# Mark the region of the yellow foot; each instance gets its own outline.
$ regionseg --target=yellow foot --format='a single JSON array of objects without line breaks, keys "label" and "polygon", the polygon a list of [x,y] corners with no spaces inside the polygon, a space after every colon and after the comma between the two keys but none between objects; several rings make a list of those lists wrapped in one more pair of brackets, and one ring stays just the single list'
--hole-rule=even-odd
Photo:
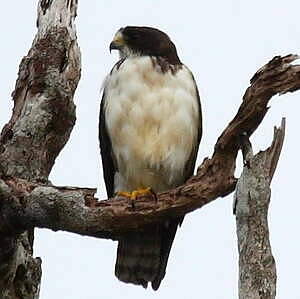
[{"label": "yellow foot", "polygon": [[132,200],[136,200],[138,196],[145,196],[149,195],[153,196],[154,192],[152,191],[151,187],[147,187],[149,188],[134,190],[131,194],[131,198]]},{"label": "yellow foot", "polygon": [[134,208],[134,201],[140,196],[150,196],[154,197],[155,200],[157,200],[157,197],[153,190],[152,191],[151,187],[147,187],[149,188],[139,189],[135,190],[131,192],[123,191],[121,191],[117,192],[117,196],[124,197],[125,197],[131,200],[132,205]]}]

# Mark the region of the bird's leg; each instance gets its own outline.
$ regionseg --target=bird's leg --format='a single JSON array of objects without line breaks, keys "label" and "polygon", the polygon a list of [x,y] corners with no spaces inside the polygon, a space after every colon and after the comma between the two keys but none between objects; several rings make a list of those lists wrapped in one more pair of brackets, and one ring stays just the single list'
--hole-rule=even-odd
[{"label": "bird's leg", "polygon": [[151,195],[157,202],[157,197],[155,193],[150,186],[146,188],[142,188],[132,191],[133,192],[121,191],[117,192],[117,196],[129,198],[133,209],[135,206],[135,202],[139,196],[147,196]]}]

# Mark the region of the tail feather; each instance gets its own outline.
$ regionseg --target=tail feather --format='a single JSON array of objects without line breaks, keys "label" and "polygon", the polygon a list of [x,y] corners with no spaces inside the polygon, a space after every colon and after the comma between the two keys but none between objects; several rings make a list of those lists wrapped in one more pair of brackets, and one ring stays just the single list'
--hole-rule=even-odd
[{"label": "tail feather", "polygon": [[115,274],[118,278],[120,280],[127,283],[132,283],[138,285],[142,285],[145,289],[150,281],[154,290],[158,289],[163,278],[164,278],[168,259],[171,248],[176,232],[178,224],[181,222],[181,219],[175,219],[162,224],[158,224],[150,226],[142,232],[136,232],[127,234],[123,239],[119,241],[117,255],[115,270]]},{"label": "tail feather", "polygon": [[152,282],[151,284],[153,289],[156,290],[159,288],[160,284],[166,273],[166,269],[169,256],[173,242],[174,239],[177,231],[178,225],[182,223],[183,219],[184,218],[181,219],[168,221],[161,230],[161,245],[160,262],[160,266],[155,278]]}]

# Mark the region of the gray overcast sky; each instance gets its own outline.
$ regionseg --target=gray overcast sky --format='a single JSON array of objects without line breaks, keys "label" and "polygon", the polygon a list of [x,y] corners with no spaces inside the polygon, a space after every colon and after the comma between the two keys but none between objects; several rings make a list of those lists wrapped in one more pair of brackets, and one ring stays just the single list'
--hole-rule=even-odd
[{"label": "gray overcast sky", "polygon": [[[157,27],[167,32],[176,44],[180,58],[193,71],[200,90],[204,116],[204,133],[197,164],[212,153],[214,143],[223,129],[235,114],[251,77],[255,71],[274,56],[300,52],[299,0],[260,0],[244,1],[240,0],[206,1],[145,1],[90,0],[79,2],[77,22],[78,41],[82,51],[82,76],[75,98],[77,109],[77,122],[68,143],[57,160],[50,178],[54,184],[99,187],[98,198],[106,198],[98,148],[97,132],[101,82],[117,59],[117,53],[109,55],[108,46],[116,30],[124,25],[145,25]],[[55,233],[47,230],[37,230],[35,240],[35,254],[43,258],[43,274],[41,299],[65,298],[80,299],[113,298],[199,298],[214,299],[237,298],[237,258],[235,220],[232,214],[232,195],[213,203],[187,216],[182,227],[178,232],[172,249],[165,279],[157,292],[121,283],[113,276],[116,251],[116,243],[106,240],[100,240],[59,232]],[[283,115],[287,118],[286,138],[281,158],[272,185],[272,197],[269,217],[273,252],[277,261],[278,279],[278,298],[299,298],[299,212],[300,208],[298,187],[299,159],[299,128],[300,92],[274,98],[267,116],[252,139],[255,150],[263,149],[270,144],[274,125],[279,125]],[[0,25],[2,29],[2,41],[0,51],[0,68],[1,127],[7,122],[11,114],[12,104],[10,95],[14,88],[19,62],[30,48],[35,32],[37,1],[29,0],[23,1],[11,0],[3,2],[0,12]]]}]

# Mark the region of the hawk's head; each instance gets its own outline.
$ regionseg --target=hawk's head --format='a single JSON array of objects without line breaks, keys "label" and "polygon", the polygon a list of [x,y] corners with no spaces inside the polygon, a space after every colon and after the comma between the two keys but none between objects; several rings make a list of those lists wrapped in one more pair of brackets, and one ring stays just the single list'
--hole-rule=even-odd
[{"label": "hawk's head", "polygon": [[127,57],[133,55],[149,56],[160,57],[164,58],[170,63],[175,65],[180,63],[175,46],[168,36],[168,35],[161,31],[155,28],[147,27],[127,26],[127,27],[119,29],[115,35],[113,40],[110,45],[110,50],[116,49],[119,50],[121,57]]}]

